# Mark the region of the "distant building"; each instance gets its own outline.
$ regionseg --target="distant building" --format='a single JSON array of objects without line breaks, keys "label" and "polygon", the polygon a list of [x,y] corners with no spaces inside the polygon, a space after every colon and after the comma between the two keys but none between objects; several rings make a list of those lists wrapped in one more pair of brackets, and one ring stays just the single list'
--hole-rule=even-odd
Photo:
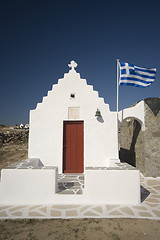
[{"label": "distant building", "polygon": [[20,128],[24,129],[28,129],[29,128],[29,124],[25,124],[21,123],[19,127]]},{"label": "distant building", "polygon": [[21,123],[19,127],[20,128],[24,128],[24,124]]}]

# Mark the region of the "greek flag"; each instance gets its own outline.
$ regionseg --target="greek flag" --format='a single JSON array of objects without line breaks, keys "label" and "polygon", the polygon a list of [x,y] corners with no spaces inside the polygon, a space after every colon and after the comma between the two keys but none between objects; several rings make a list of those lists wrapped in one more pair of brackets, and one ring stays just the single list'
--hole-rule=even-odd
[{"label": "greek flag", "polygon": [[126,63],[120,62],[120,80],[119,84],[122,85],[129,85],[139,87],[146,87],[150,85],[150,84],[154,82],[155,78],[156,69],[154,68],[147,68],[141,67]]}]

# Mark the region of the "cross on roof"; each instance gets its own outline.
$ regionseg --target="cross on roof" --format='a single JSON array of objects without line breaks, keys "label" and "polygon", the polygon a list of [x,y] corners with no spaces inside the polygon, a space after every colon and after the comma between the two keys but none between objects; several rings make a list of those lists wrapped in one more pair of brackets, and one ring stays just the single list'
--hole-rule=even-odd
[{"label": "cross on roof", "polygon": [[73,60],[70,62],[71,63],[67,65],[72,69],[70,70],[76,70],[73,68],[76,68],[78,64],[74,61]]}]

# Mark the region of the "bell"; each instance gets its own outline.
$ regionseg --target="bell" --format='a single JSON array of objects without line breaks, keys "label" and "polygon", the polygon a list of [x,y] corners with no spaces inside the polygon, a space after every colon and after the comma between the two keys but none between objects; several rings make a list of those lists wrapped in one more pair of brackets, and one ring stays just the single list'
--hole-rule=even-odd
[{"label": "bell", "polygon": [[99,109],[97,107],[97,110],[95,114],[96,117],[100,117],[101,115],[101,113]]}]

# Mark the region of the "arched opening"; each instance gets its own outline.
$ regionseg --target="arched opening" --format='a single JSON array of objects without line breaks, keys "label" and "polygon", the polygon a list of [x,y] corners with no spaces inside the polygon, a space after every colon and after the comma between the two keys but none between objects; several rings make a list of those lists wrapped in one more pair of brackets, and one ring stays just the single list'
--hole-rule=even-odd
[{"label": "arched opening", "polygon": [[141,122],[139,122],[136,118],[130,117],[128,117],[121,122],[119,126],[119,147],[120,145],[119,157],[121,161],[122,162],[126,162],[131,165],[135,167],[137,166],[137,161],[136,154],[137,150],[141,152],[141,133],[140,135],[141,129]]}]

